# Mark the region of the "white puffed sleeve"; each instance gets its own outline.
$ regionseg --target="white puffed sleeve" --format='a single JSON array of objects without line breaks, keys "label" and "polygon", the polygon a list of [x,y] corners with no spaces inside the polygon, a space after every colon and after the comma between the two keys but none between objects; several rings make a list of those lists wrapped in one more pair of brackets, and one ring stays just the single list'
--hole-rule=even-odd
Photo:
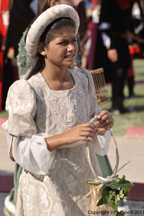
[{"label": "white puffed sleeve", "polygon": [[[90,114],[91,118],[95,116],[96,115],[100,114],[102,110],[100,108],[97,104],[97,100],[96,93],[92,76],[86,69],[82,69],[84,70],[79,71],[85,74],[88,80],[88,88],[90,99]],[[109,148],[109,144],[111,140],[111,136],[109,131],[106,131],[104,135],[97,135],[95,140],[92,141],[93,146],[95,153],[96,153],[102,156],[106,155]]]},{"label": "white puffed sleeve", "polygon": [[37,128],[34,119],[36,113],[37,107],[36,103],[35,94],[33,90],[26,80],[22,79],[13,83],[9,89],[7,98],[6,103],[6,111],[8,111],[9,115],[8,120],[3,124],[3,128],[10,134],[14,135],[15,136],[21,136],[30,137],[35,133],[37,133]]},{"label": "white puffed sleeve", "polygon": [[37,128],[36,124],[34,120],[36,113],[37,108],[35,94],[32,88],[26,80],[17,81],[10,87],[6,103],[6,109],[9,114],[9,119],[1,126],[7,131],[7,138],[9,149],[10,150],[11,145],[13,142],[13,156],[16,162],[22,167],[28,171],[34,174],[46,174],[48,171],[54,159],[56,150],[50,152],[47,148],[47,145],[45,141],[45,138],[50,136],[47,134],[37,134]]}]

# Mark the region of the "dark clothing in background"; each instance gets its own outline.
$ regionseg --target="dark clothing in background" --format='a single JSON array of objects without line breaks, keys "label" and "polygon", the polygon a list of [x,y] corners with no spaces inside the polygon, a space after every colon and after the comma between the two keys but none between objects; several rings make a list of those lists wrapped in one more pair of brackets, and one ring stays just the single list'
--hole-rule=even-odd
[{"label": "dark clothing in background", "polygon": [[80,19],[80,25],[79,30],[80,40],[83,38],[86,32],[87,28],[87,22],[85,10],[85,2],[83,1],[81,1],[77,7],[76,9],[79,15]]},{"label": "dark clothing in background", "polygon": [[105,48],[102,41],[101,34],[101,33],[98,28],[98,23],[93,23],[93,24],[91,32],[91,44],[89,52],[87,65],[87,69],[92,70],[98,69],[99,68],[104,67],[103,64],[103,59],[104,61],[103,56],[104,52],[106,52]]},{"label": "dark clothing in background", "polygon": [[83,1],[79,1],[81,2],[76,6],[74,6],[79,16],[80,20],[79,32],[77,33],[79,33],[80,41],[82,40],[87,30],[87,21],[85,7],[85,1],[81,0]]},{"label": "dark clothing in background", "polygon": [[[117,109],[122,113],[129,111],[123,107],[123,102],[124,96],[123,94],[125,78],[126,78],[127,70],[130,66],[130,56],[128,47],[127,36],[127,31],[131,31],[131,32],[136,34],[140,33],[135,29],[138,29],[140,24],[142,21],[142,12],[140,8],[140,0],[103,0],[102,2],[101,9],[99,27],[105,48],[103,52],[103,58],[102,62],[103,64],[106,82],[112,82],[112,100],[113,104],[112,107],[114,110]],[[108,58],[107,54],[109,49],[116,49],[118,54],[118,61],[113,62]]]},{"label": "dark clothing in background", "polygon": [[[109,28],[100,30],[102,35],[102,33],[104,33],[110,37],[111,42],[110,47],[105,50],[103,57],[104,57],[103,61],[105,72],[106,80],[109,80],[109,75],[110,69],[115,68],[128,68],[130,65],[130,59],[128,47],[126,31],[129,30],[131,17],[131,7],[127,8],[126,10],[122,10],[119,6],[116,1],[112,0],[103,0],[102,3],[100,18],[100,22],[99,25],[102,23],[107,23],[111,25]],[[118,61],[113,63],[108,59],[107,54],[107,50],[109,49],[116,49],[118,53]]]},{"label": "dark clothing in background", "polygon": [[17,56],[18,52],[18,44],[22,35],[22,34],[27,27],[34,18],[35,16],[31,9],[30,10],[29,6],[31,2],[30,0],[13,0],[13,4],[11,9],[10,12],[10,21],[8,29],[6,43],[6,47],[5,54],[7,54],[9,48],[12,47],[14,48],[15,53],[15,57]]},{"label": "dark clothing in background", "polygon": [[[112,84],[112,110],[117,110],[121,113],[127,112],[123,105],[123,99],[124,97],[123,92],[125,79],[127,71],[127,68],[131,67],[130,66],[130,58],[127,40],[127,31],[130,29],[131,11],[130,0],[125,0],[125,7],[120,8],[122,4],[117,0],[103,0],[102,3],[101,7],[99,27],[98,27],[101,32],[104,48],[103,53],[102,60],[106,82],[111,82]],[[109,59],[107,54],[109,49],[116,49],[118,54],[118,60],[114,62],[113,62]]]},{"label": "dark clothing in background", "polygon": [[[34,18],[35,16],[29,6],[31,2],[30,0],[14,0],[9,3],[11,3],[10,14],[10,20],[6,38],[6,42],[4,54],[4,62],[3,77],[3,81],[2,100],[2,109],[5,109],[5,102],[8,90],[10,86],[16,79],[16,77],[19,78],[18,75],[18,70],[16,65],[17,64],[13,65],[13,58],[17,58],[16,57],[18,53],[18,44],[21,38],[24,31],[30,23]],[[10,47],[13,47],[14,51],[14,55],[12,59],[8,58],[7,55]]]}]

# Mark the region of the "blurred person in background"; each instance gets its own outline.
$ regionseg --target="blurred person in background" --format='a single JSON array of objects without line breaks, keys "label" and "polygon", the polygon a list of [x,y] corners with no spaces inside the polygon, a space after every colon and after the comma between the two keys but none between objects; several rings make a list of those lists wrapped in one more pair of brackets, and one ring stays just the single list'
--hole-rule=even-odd
[{"label": "blurred person in background", "polygon": [[3,64],[4,62],[3,73],[3,80],[2,99],[2,109],[6,108],[5,107],[5,102],[7,94],[8,89],[12,83],[18,79],[18,70],[16,61],[16,57],[18,53],[18,44],[22,36],[23,32],[35,16],[34,12],[31,8],[31,5],[32,1],[28,0],[18,1],[20,0],[10,0],[9,5],[10,16],[8,29],[6,37],[6,40],[4,53]]},{"label": "blurred person in background", "polygon": [[132,12],[132,18],[130,24],[130,32],[128,32],[128,44],[130,56],[130,66],[127,71],[126,82],[127,80],[128,92],[128,97],[131,98],[135,97],[134,90],[134,67],[133,63],[134,59],[143,59],[144,55],[143,57],[144,39],[143,41],[144,35],[144,30],[143,13],[142,6],[140,3],[140,1],[133,1],[131,2]]},{"label": "blurred person in background", "polygon": [[79,16],[80,20],[80,25],[78,33],[79,33],[79,37],[80,45],[82,53],[82,67],[85,68],[86,66],[86,58],[87,58],[84,46],[87,41],[87,19],[85,5],[85,1],[83,0],[73,0],[74,5],[73,5]]},{"label": "blurred person in background", "polygon": [[91,34],[90,39],[91,39],[89,52],[88,56],[87,67],[88,69],[93,70],[102,67],[102,63],[103,45],[101,38],[101,33],[98,28],[99,18],[101,7],[101,0],[92,0],[93,8],[91,12],[92,23],[91,30]]},{"label": "blurred person in background", "polygon": [[9,23],[9,0],[1,0],[0,3],[0,112],[2,109],[2,88],[3,72],[3,56],[5,48],[5,41],[7,33],[7,31]]},{"label": "blurred person in background", "polygon": [[82,41],[84,37],[87,30],[87,20],[85,6],[85,1],[83,0],[73,0],[75,10],[76,10],[79,16],[80,20],[79,34],[79,38],[80,42]]},{"label": "blurred person in background", "polygon": [[[128,47],[127,36],[127,31],[130,30],[130,25],[132,18],[135,14],[133,8],[133,3],[140,1],[124,0],[103,0],[102,3],[101,8],[99,28],[102,38],[105,49],[104,54],[103,65],[105,73],[105,77],[107,82],[112,82],[112,108],[111,112],[116,113],[114,114],[121,113],[125,113],[131,111],[123,105],[124,95],[123,91],[124,89],[124,84],[127,72],[127,70],[130,66],[130,56]],[[139,25],[139,23],[136,24]]]}]

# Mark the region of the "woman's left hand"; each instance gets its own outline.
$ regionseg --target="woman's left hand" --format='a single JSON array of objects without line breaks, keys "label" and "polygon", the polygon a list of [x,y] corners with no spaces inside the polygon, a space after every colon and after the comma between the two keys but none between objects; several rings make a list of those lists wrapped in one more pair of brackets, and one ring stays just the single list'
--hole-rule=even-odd
[{"label": "woman's left hand", "polygon": [[96,129],[99,135],[104,135],[104,133],[108,130],[113,127],[114,121],[111,113],[106,110],[104,110],[97,116],[97,120],[96,118],[95,123]]}]

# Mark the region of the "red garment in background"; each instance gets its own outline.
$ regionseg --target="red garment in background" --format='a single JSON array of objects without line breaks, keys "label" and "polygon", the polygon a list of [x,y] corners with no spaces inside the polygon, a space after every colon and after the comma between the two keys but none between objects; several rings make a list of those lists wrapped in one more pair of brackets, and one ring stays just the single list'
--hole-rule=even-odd
[{"label": "red garment in background", "polygon": [[134,55],[130,55],[130,66],[127,70],[127,77],[134,77],[134,69],[133,65]]},{"label": "red garment in background", "polygon": [[7,21],[8,17],[9,5],[9,0],[0,0],[0,110],[1,112],[2,100],[2,87],[3,71],[3,49],[2,49],[4,44],[4,40],[6,36],[7,32],[7,28],[8,27],[4,26],[8,24],[8,19]]},{"label": "red garment in background", "polygon": [[115,0],[119,6],[119,7],[121,10],[125,10],[129,8],[130,6],[130,0]]},{"label": "red garment in background", "polygon": [[143,54],[142,50],[141,50],[139,45],[135,43],[135,44],[132,45],[134,46],[130,45],[129,44],[129,49],[131,64],[129,69],[128,67],[127,73],[127,77],[133,77],[134,76],[134,72],[133,61],[135,59],[143,59]]},{"label": "red garment in background", "polygon": [[80,19],[79,33],[80,41],[82,40],[85,35],[85,34],[87,30],[87,20],[85,8],[85,1],[83,0],[76,1],[74,0],[74,7],[78,14]]}]

